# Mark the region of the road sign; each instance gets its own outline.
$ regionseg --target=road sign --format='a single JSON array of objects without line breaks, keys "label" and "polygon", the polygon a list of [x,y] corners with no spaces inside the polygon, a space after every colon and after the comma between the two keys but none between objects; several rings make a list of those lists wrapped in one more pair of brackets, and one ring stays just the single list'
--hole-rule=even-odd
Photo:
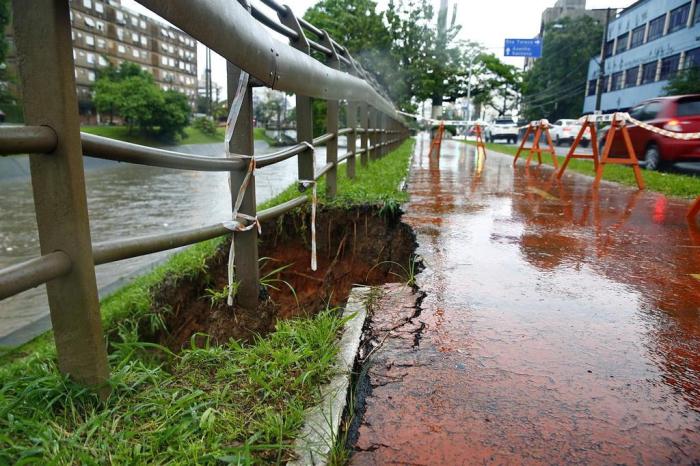
[{"label": "road sign", "polygon": [[542,54],[542,41],[539,37],[534,39],[505,39],[505,51],[504,55],[507,57],[518,57],[539,58]]}]

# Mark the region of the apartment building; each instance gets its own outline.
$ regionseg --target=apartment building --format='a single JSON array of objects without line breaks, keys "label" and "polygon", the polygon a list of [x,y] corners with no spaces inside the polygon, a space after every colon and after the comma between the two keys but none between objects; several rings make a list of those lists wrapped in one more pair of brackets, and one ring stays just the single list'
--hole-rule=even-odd
[{"label": "apartment building", "polygon": [[[700,0],[640,0],[621,12],[610,24],[605,47],[606,60],[602,83],[601,110],[606,111],[630,109],[641,101],[663,95],[669,80],[685,67],[700,66]],[[589,61],[587,90],[583,110],[585,114],[595,111],[596,88],[600,70],[599,57],[594,57]]]},{"label": "apartment building", "polygon": [[[172,89],[184,93],[194,102],[197,95],[197,44],[195,40],[178,29],[158,20],[137,13],[123,7],[120,0],[72,0],[70,15],[72,27],[73,52],[78,100],[83,121],[95,122],[96,114],[92,100],[92,94],[99,69],[109,64],[118,65],[125,61],[134,62],[153,75],[156,82],[164,90]],[[11,26],[7,32],[9,36],[8,66],[12,70],[15,66],[13,35]]]}]

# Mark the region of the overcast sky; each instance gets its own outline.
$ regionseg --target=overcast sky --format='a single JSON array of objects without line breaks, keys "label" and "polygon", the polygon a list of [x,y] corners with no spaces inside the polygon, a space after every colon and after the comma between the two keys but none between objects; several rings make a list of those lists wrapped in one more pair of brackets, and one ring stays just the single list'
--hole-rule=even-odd
[{"label": "overcast sky", "polygon": [[[533,38],[539,31],[541,13],[544,9],[553,5],[555,0],[449,0],[450,12],[455,1],[458,3],[458,11],[457,22],[462,26],[460,38],[479,42],[499,57],[503,58],[503,46],[505,38]],[[223,87],[225,96],[226,69],[224,59],[214,55],[212,67],[213,81]],[[636,0],[588,0],[586,8],[623,8],[632,4]],[[290,6],[297,16],[302,16],[307,9],[318,1],[316,0],[279,0]],[[133,0],[122,0],[122,4],[126,7],[151,16],[156,16]],[[200,43],[198,51],[198,73],[202,75],[204,68],[204,48]],[[521,67],[524,59],[511,58],[503,60]],[[378,0],[379,8],[385,8],[389,0]],[[439,5],[439,0],[431,0],[437,9]],[[252,0],[259,6],[259,0]],[[263,5],[261,10],[268,10]]]}]

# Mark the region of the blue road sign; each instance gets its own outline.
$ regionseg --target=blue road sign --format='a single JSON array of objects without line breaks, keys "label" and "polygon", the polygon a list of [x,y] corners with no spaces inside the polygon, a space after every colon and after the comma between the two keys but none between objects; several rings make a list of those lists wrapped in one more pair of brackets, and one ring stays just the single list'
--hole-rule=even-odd
[{"label": "blue road sign", "polygon": [[542,54],[542,41],[539,37],[534,39],[505,39],[505,51],[504,55],[507,57],[518,57],[539,58]]}]

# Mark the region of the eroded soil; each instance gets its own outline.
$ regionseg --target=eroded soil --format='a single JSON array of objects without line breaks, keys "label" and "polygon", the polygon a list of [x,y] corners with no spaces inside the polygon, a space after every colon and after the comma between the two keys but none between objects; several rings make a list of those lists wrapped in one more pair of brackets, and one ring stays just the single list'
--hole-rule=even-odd
[{"label": "eroded soil", "polygon": [[154,340],[175,350],[190,344],[191,337],[196,334],[209,335],[215,343],[230,339],[249,340],[254,334],[264,334],[272,330],[277,319],[313,314],[323,309],[340,305],[346,301],[351,287],[355,284],[377,285],[388,282],[407,281],[411,261],[415,248],[415,238],[410,228],[401,222],[401,212],[382,210],[376,207],[365,206],[351,209],[320,209],[317,215],[316,229],[318,269],[313,272],[310,267],[310,214],[305,210],[292,212],[275,221],[263,224],[260,241],[261,273],[262,280],[260,305],[257,310],[248,311],[237,306],[228,307],[223,300],[212,302],[210,290],[223,290],[227,282],[226,264],[230,242],[226,242],[208,262],[204,272],[192,279],[184,279],[175,284],[166,282],[156,296],[156,309],[168,309],[165,313],[167,330],[158,334]]}]

